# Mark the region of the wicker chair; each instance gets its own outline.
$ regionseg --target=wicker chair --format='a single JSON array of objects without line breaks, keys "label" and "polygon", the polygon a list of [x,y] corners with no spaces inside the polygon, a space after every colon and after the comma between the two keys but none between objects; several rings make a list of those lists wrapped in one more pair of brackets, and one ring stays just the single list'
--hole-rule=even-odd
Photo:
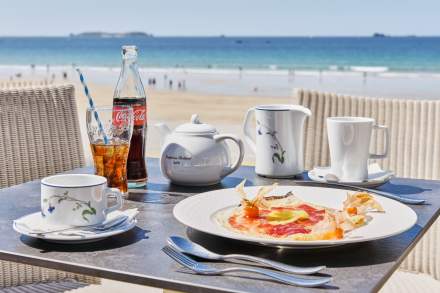
[{"label": "wicker chair", "polygon": [[[440,179],[440,100],[416,100],[358,97],[297,89],[294,93],[294,103],[310,108],[313,114],[306,123],[305,152],[305,167],[310,170],[314,165],[325,166],[329,164],[329,154],[326,127],[326,118],[330,116],[359,116],[372,117],[380,124],[387,125],[390,129],[390,150],[388,158],[379,162],[383,168],[393,170],[397,176],[424,179]],[[437,220],[401,265],[400,269],[427,274],[440,281],[440,221]],[[400,286],[384,286],[391,291],[401,292],[403,284],[406,280],[407,287],[411,287],[408,282],[410,278],[406,276],[405,278],[392,278],[390,282],[401,282]],[[373,152],[382,152],[384,145],[383,137],[376,134],[372,138]],[[440,282],[437,282],[436,290],[440,290]],[[412,277],[410,281],[414,284],[416,278]],[[423,278],[417,278],[422,282]]]},{"label": "wicker chair", "polygon": [[0,81],[0,89],[9,89],[29,87],[42,87],[55,84],[54,83],[54,81],[45,79],[41,80],[24,80],[20,79],[18,80],[4,81]]},{"label": "wicker chair", "polygon": [[[52,86],[37,88],[20,88],[0,89],[0,127],[1,131],[0,144],[0,188],[18,184],[75,168],[84,166],[84,160],[73,85],[64,86]],[[0,261],[0,288],[42,282],[53,282],[67,279],[71,279],[87,283],[98,283],[99,279],[86,276],[6,261]],[[20,286],[13,288],[17,291],[20,287],[24,290],[30,288]],[[53,285],[59,287],[68,286],[64,282],[63,285]]]}]

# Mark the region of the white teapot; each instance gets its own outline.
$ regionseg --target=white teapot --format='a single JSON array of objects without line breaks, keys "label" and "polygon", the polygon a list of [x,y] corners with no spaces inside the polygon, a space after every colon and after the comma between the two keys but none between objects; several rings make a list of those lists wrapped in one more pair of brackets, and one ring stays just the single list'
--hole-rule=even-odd
[{"label": "white teapot", "polygon": [[[217,130],[212,126],[208,124],[201,123],[196,113],[191,118],[191,122],[179,126],[172,132],[164,123],[156,124],[164,137],[161,153],[160,169],[163,175],[174,183],[182,185],[203,186],[217,184],[226,176],[230,174],[240,167],[244,156],[244,146],[241,140],[237,136],[230,134],[218,134]],[[237,161],[231,164],[230,150],[224,140],[231,140],[237,144],[239,149],[239,155]]]}]

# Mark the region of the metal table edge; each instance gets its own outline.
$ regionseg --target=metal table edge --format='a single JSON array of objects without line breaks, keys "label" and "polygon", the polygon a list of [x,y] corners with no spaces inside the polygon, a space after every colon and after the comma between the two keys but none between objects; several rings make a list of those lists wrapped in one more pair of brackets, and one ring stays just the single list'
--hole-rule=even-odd
[{"label": "metal table edge", "polygon": [[173,290],[188,292],[229,293],[248,293],[245,291],[230,290],[212,286],[204,286],[196,285],[192,283],[165,279],[165,278],[147,276],[140,274],[128,273],[124,271],[112,270],[86,265],[80,265],[69,262],[50,260],[45,258],[32,256],[27,256],[23,254],[15,253],[11,253],[0,249],[0,259],[6,261],[16,262],[45,268],[58,270],[85,275],[140,285]]}]

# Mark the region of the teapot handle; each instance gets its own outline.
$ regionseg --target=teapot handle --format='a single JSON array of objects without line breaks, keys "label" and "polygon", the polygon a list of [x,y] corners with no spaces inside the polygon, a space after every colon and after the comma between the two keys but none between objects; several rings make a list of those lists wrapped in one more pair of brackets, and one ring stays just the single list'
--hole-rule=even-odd
[{"label": "teapot handle", "polygon": [[224,140],[229,139],[233,141],[238,145],[239,149],[239,157],[235,163],[231,166],[227,167],[221,176],[224,177],[230,174],[236,170],[240,167],[244,157],[244,145],[241,139],[238,137],[234,135],[230,134],[218,134],[213,137],[216,142],[219,142]]}]

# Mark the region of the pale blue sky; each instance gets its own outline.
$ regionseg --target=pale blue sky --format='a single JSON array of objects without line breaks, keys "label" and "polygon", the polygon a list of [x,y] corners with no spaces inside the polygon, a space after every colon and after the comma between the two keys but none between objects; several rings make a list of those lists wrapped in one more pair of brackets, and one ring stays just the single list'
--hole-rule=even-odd
[{"label": "pale blue sky", "polygon": [[396,35],[440,35],[440,0],[262,0],[142,0],[77,0],[73,1],[57,0],[0,0],[0,36],[64,35],[86,31],[108,31],[112,32],[143,31],[159,35],[264,35],[291,35],[295,36],[322,35],[370,35],[374,32],[381,32]]}]

